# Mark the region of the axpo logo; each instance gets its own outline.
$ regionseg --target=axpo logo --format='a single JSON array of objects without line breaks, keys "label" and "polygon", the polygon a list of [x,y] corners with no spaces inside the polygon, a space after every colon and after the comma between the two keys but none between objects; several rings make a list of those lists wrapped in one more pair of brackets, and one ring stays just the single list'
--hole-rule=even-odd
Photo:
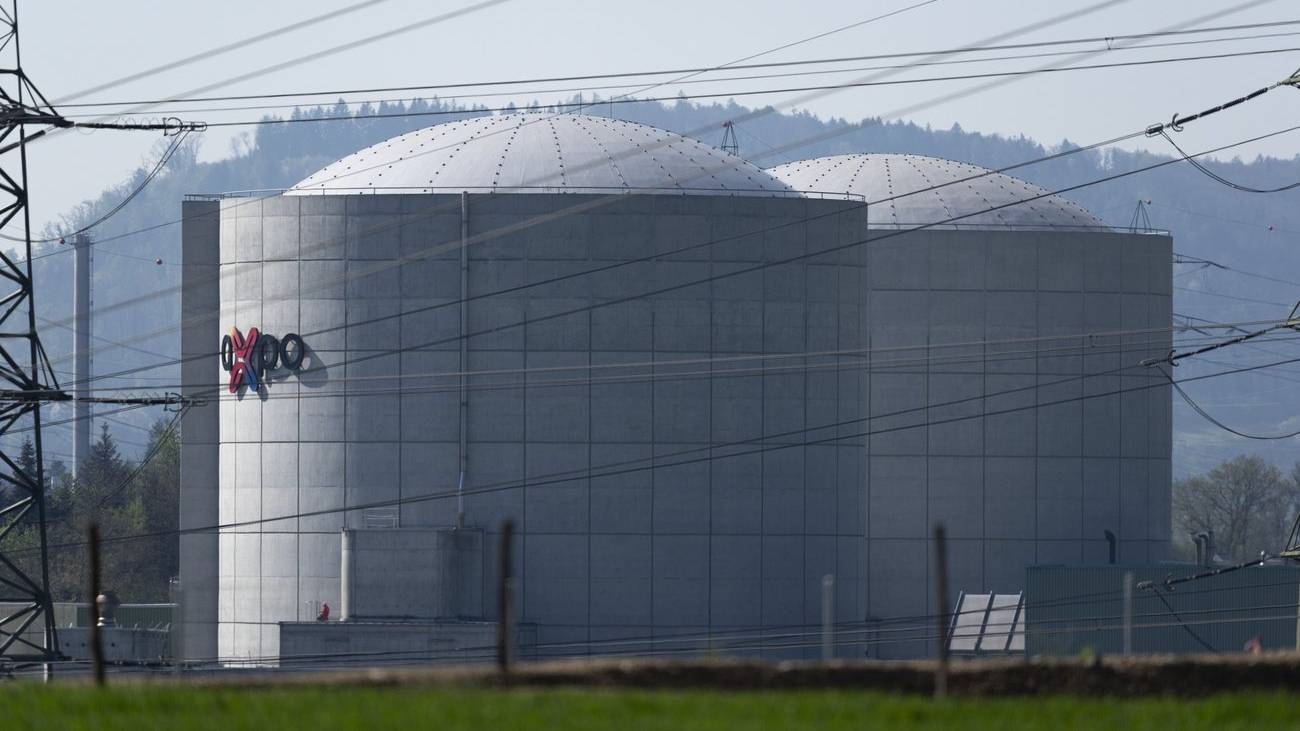
[{"label": "axpo logo", "polygon": [[303,340],[298,334],[290,333],[282,338],[259,332],[257,328],[250,328],[247,334],[243,334],[235,327],[231,327],[229,334],[223,337],[221,345],[221,362],[223,369],[230,374],[228,387],[230,393],[236,394],[242,385],[253,391],[257,391],[269,373],[279,367],[297,371],[301,367],[305,352]]}]

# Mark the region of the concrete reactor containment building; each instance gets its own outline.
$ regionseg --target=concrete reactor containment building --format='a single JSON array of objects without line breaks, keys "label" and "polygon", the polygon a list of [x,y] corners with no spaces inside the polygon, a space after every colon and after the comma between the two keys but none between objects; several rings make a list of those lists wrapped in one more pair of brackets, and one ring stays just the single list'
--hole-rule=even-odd
[{"label": "concrete reactor containment building", "polygon": [[881,642],[899,619],[934,612],[929,534],[936,521],[948,526],[954,590],[1020,592],[1029,564],[1105,562],[1111,533],[1125,562],[1161,559],[1169,536],[1170,402],[1164,379],[1139,361],[1170,350],[1171,239],[1163,234],[1118,233],[1078,207],[1010,177],[947,161],[904,155],[843,155],[764,170],[708,145],[649,126],[585,115],[509,114],[447,123],[396,137],[331,164],[279,196],[194,196],[184,203],[182,378],[190,395],[208,400],[182,417],[181,651],[186,658],[273,664],[361,652],[393,662],[488,658],[493,641],[502,522],[512,520],[516,637],[524,656],[713,651],[770,657],[817,656],[825,577],[831,577],[839,657],[921,655],[927,642]]}]

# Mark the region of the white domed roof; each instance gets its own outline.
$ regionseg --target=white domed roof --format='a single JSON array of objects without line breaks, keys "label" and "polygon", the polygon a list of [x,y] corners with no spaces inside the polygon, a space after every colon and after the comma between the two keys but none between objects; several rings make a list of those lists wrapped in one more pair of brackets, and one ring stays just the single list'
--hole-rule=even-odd
[{"label": "white domed roof", "polygon": [[496,116],[485,116],[432,126],[395,137],[347,156],[294,185],[286,194],[426,193],[468,190],[472,192],[603,193],[633,192],[670,194],[795,195],[786,185],[747,161],[681,135],[645,125],[608,118],[576,114],[519,113]]},{"label": "white domed roof", "polygon": [[768,169],[771,174],[797,190],[813,190],[865,197],[868,203],[869,226],[878,228],[909,227],[962,217],[942,228],[1108,228],[1105,223],[1078,205],[1056,195],[1044,195],[1048,191],[1022,180],[969,164],[914,154],[872,154],[835,155],[794,162]]}]

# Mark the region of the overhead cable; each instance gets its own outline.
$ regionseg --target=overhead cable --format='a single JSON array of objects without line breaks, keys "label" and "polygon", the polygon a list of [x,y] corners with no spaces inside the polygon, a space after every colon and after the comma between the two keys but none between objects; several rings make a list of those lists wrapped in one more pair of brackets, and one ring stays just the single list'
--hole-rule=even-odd
[{"label": "overhead cable", "polygon": [[[43,238],[21,238],[0,232],[0,238],[21,242],[29,240],[33,243],[51,243],[57,241],[62,244],[67,237],[74,237],[88,232],[102,224],[123,209],[147,187],[159,173],[183,143],[191,130],[186,129],[177,134],[153,167],[131,192],[106,212],[87,224],[74,231],[58,236]],[[31,257],[34,261],[49,254]]]},{"label": "overhead cable", "polygon": [[1190,396],[1172,377],[1169,373],[1163,369],[1159,369],[1180,396],[1198,415],[1215,426],[1230,433],[1250,440],[1267,441],[1280,441],[1294,438],[1300,435],[1300,429],[1288,433],[1272,435],[1264,435],[1245,432],[1229,426],[1209,413]]},{"label": "overhead cable", "polygon": [[252,36],[121,77],[89,87],[53,100],[54,104],[67,107],[87,106],[84,104],[71,104],[70,101],[113,88],[151,76],[188,65],[236,50],[295,31],[379,5],[390,0],[364,0],[329,12],[286,25]]},{"label": "overhead cable", "polygon": [[[664,84],[679,86],[811,76],[820,76],[882,70],[909,69],[932,66],[964,65],[1074,55],[1078,51],[1054,51],[1047,52],[912,62],[905,64],[864,66],[709,77],[666,82]],[[454,95],[435,95],[434,100],[444,103],[493,97],[535,98],[544,94],[595,92],[614,90],[625,91],[630,87],[625,84],[603,84],[503,91],[470,92]],[[301,102],[256,105],[201,107],[170,110],[153,110],[150,115],[190,115],[219,112],[244,111],[293,110],[302,111],[310,108],[309,104]],[[1114,47],[1116,52],[1220,43],[1242,40],[1300,36],[1298,31],[1294,32],[1206,39]],[[338,98],[336,103],[369,104],[393,104],[419,101],[421,97],[367,98]],[[86,112],[64,116],[69,118],[98,117],[106,112]],[[354,90],[353,94],[372,94],[385,92],[383,88]],[[589,103],[593,106],[604,102],[594,99]],[[466,109],[467,114],[484,110]],[[547,103],[533,102],[538,106],[545,107]],[[752,135],[746,128],[740,132]]]},{"label": "overhead cable", "polygon": [[[422,343],[391,351],[383,351],[346,362],[352,363],[372,357],[382,357],[391,353],[430,347],[467,338],[490,334],[504,330],[602,308],[772,267],[868,244],[877,245],[880,241],[955,222],[970,217],[1037,200],[1050,195],[1055,195],[1107,182],[1177,163],[1176,159],[1170,159],[1052,191],[1046,191],[1035,196],[937,221],[885,233],[868,239],[856,240],[815,252],[796,255],[674,285],[522,320],[427,343]],[[431,311],[476,299],[493,296],[537,286],[546,282],[530,282],[498,291],[427,306],[396,315],[386,315],[373,318],[367,322],[394,318],[422,311]],[[1205,155],[1274,136],[1300,130],[1299,125],[1202,151],[1196,155]],[[176,359],[169,362],[134,368],[103,375],[96,378],[118,377],[141,371],[171,365],[206,356],[200,354]],[[589,274],[639,261],[635,259],[590,270],[551,278],[548,282]],[[709,246],[716,242],[709,241],[681,248],[677,251]],[[661,256],[666,252],[658,252],[648,256],[652,259]]]},{"label": "overhead cable", "polygon": [[1188,156],[1186,152],[1176,143],[1166,130],[1161,130],[1158,134],[1176,150],[1183,160],[1189,163],[1196,169],[1211,179],[1232,189],[1247,193],[1262,194],[1270,194],[1292,190],[1300,186],[1300,181],[1293,182],[1270,188],[1257,188],[1234,182],[1214,172],[1204,164],[1194,158]]},{"label": "overhead cable", "polygon": [[1172,352],[1163,358],[1142,360],[1142,365],[1149,366],[1162,364],[1177,365],[1178,361],[1218,350],[1249,341],[1271,333],[1286,329],[1293,330],[1300,332],[1300,317],[1296,317],[1300,309],[1300,302],[1298,302],[1287,318],[1263,328],[1259,329],[1228,339],[1216,342],[1194,350],[1182,352]]},{"label": "overhead cable", "polygon": [[1167,129],[1179,133],[1185,124],[1201,119],[1253,100],[1277,88],[1284,86],[1295,88],[1300,88],[1300,68],[1288,77],[1232,100],[1190,115],[1174,115],[1170,122],[1150,125],[1147,129],[1147,136],[1151,137],[1164,133]]},{"label": "overhead cable", "polygon": [[[441,84],[352,88],[306,91],[197,97],[193,96],[178,96],[140,100],[62,104],[66,108],[83,107],[154,105],[167,103],[237,101],[318,96],[335,96],[368,93],[419,92],[464,88],[581,81],[708,72],[721,69],[740,70],[812,65],[1010,50],[1093,43],[1106,43],[1109,50],[1155,47],[1150,45],[1125,46],[1113,47],[1114,42],[1183,35],[1300,25],[1300,18],[1270,22],[1175,30],[1165,30],[1136,34],[1125,34],[1008,44],[984,44],[925,51],[917,51],[758,63],[731,63],[718,66],[527,78]],[[1246,36],[1241,38],[1196,40],[1189,43],[1201,43],[1275,36]],[[794,44],[787,44],[764,53],[787,49]],[[830,33],[823,33],[796,43],[823,37]],[[908,66],[930,65],[935,62],[917,62]],[[861,26],[866,20],[836,30]]]},{"label": "overhead cable", "polygon": [[[686,94],[655,97],[628,96],[598,101],[555,102],[543,105],[544,109],[565,110],[615,104],[672,103],[682,100],[715,99],[797,93],[872,87],[880,87],[987,79],[1009,78],[1054,73],[1121,68],[1300,52],[1300,47],[1283,48],[1166,58],[1005,71],[938,76],[910,79],[855,81],[831,84]],[[357,121],[354,115],[250,119],[210,122],[207,127],[265,126],[347,121]],[[377,113],[363,117],[367,119],[430,117],[465,114],[465,110],[429,110]],[[517,106],[475,108],[470,112],[518,112]],[[1203,114],[1180,119],[1180,124],[1191,122]],[[1255,98],[1256,94],[1228,105],[1223,108]],[[1147,134],[1158,134],[1159,130],[1152,132],[1148,127]]]},{"label": "overhead cable", "polygon": [[[786,444],[765,444],[754,450],[723,451],[720,455],[711,450],[708,455],[694,459],[597,473],[598,467],[566,472],[559,479],[529,479],[509,481],[460,491],[455,488],[421,495],[400,497],[347,506],[330,508],[203,526],[105,537],[102,542],[106,544],[171,535],[193,534],[252,527],[284,520],[427,502],[433,500],[454,499],[459,495],[484,494],[571,482],[577,478],[586,479],[649,471],[671,467],[837,442],[895,432],[1084,401],[1166,387],[1164,382],[1119,388],[1104,392],[1062,398],[1034,404],[924,421],[920,423],[875,428]],[[1183,383],[1206,380],[1300,362],[1300,357],[1188,377],[1179,381]],[[810,433],[835,430],[835,423],[799,430]],[[49,549],[85,547],[84,541],[49,545]],[[771,438],[766,435],[747,442],[761,443]]]}]

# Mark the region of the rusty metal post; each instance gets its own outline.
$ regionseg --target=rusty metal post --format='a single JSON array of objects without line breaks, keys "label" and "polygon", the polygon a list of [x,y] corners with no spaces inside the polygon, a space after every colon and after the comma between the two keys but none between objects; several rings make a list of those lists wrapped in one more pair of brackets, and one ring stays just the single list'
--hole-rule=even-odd
[{"label": "rusty metal post", "polygon": [[941,522],[934,526],[936,578],[936,593],[938,609],[936,615],[937,619],[938,657],[935,676],[934,697],[940,699],[946,697],[948,681],[948,640],[949,620],[947,583],[948,585],[948,568],[945,530]]},{"label": "rusty metal post", "polygon": [[497,648],[497,662],[502,675],[508,674],[513,657],[513,598],[512,549],[514,526],[512,520],[505,520],[501,526],[499,577],[499,610]]},{"label": "rusty metal post", "polygon": [[100,586],[101,582],[100,542],[97,524],[92,522],[88,528],[89,568],[89,596],[91,623],[90,631],[92,663],[95,685],[101,687],[106,683],[105,675],[102,635],[100,623],[101,618],[98,598],[101,592]]}]

